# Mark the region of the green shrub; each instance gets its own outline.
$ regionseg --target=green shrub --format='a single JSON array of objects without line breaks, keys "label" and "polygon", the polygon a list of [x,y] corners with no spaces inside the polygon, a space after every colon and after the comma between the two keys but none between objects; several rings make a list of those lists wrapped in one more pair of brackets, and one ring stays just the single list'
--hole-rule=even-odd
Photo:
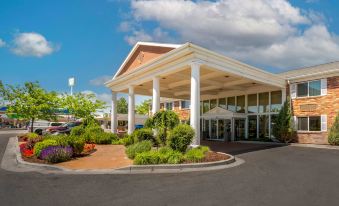
[{"label": "green shrub", "polygon": [[139,153],[138,153],[134,159],[134,164],[138,165],[142,165],[161,164],[178,164],[182,162],[183,162],[184,158],[183,154],[177,151],[174,151],[170,149],[165,149],[167,150],[159,151],[153,151],[155,150]]},{"label": "green shrub", "polygon": [[339,113],[336,117],[334,122],[331,128],[328,136],[328,140],[331,145],[339,145]]},{"label": "green shrub", "polygon": [[49,135],[44,138],[46,140],[55,140],[59,146],[71,146],[73,149],[73,153],[76,155],[80,155],[83,150],[85,143],[84,139],[80,136],[68,135],[61,134],[59,135]]},{"label": "green shrub", "polygon": [[104,131],[100,126],[94,125],[90,125],[86,127],[82,136],[82,137],[85,141],[87,143],[93,143],[93,139],[97,139],[96,135],[97,136],[99,136],[104,133]]},{"label": "green shrub", "polygon": [[184,159],[184,157],[182,153],[178,151],[175,151],[168,147],[163,147],[158,151],[159,159],[159,164],[177,164],[181,163]]},{"label": "green shrub", "polygon": [[204,158],[206,154],[209,150],[209,148],[205,146],[198,146],[200,147],[190,149],[190,151],[189,149],[185,155],[185,159],[192,162],[201,162]]},{"label": "green shrub", "polygon": [[38,157],[40,156],[42,150],[50,146],[57,146],[59,145],[57,141],[52,139],[49,139],[45,140],[41,141],[43,142],[39,142],[34,145],[34,155]]},{"label": "green shrub", "polygon": [[166,130],[162,128],[161,128],[157,130],[156,139],[159,145],[160,144],[161,146],[165,146],[166,144],[166,140],[167,134],[165,134],[166,132]]},{"label": "green shrub", "polygon": [[167,162],[167,164],[179,164],[183,162],[184,160],[184,156],[181,152],[175,151],[174,151],[170,154],[172,155],[169,155]]},{"label": "green shrub", "polygon": [[159,153],[156,151],[146,151],[148,152],[144,152],[137,154],[134,160],[134,164],[139,165],[145,165],[154,164],[158,164],[160,160]]},{"label": "green shrub", "polygon": [[28,139],[32,139],[37,138],[40,136],[36,133],[29,133],[26,135]]},{"label": "green shrub", "polygon": [[153,134],[153,133],[152,129],[146,128],[141,128],[143,129],[138,129],[134,131],[131,135],[133,138],[135,143],[136,142],[140,142],[145,140],[149,140],[152,141],[153,145],[157,145],[157,142]]},{"label": "green shrub", "polygon": [[177,126],[170,132],[168,140],[168,146],[169,146],[174,150],[180,151],[181,152],[185,152],[192,141],[192,140],[194,136],[194,131],[189,125],[181,124]]},{"label": "green shrub", "polygon": [[112,144],[113,141],[117,141],[118,139],[117,135],[112,133],[102,132],[100,133],[91,133],[90,137],[91,141],[92,142],[96,144]]},{"label": "green shrub", "polygon": [[147,140],[145,141],[139,142],[134,144],[127,147],[126,152],[127,156],[131,159],[134,159],[137,154],[140,153],[144,152],[149,151],[152,149],[152,142]]},{"label": "green shrub", "polygon": [[85,130],[84,126],[80,125],[81,126],[77,126],[71,129],[70,135],[75,136],[80,136],[84,134],[86,130]]},{"label": "green shrub", "polygon": [[58,135],[46,135],[44,138],[44,140],[55,140],[59,146],[67,146],[69,145],[68,140],[68,136],[64,134],[60,134]]},{"label": "green shrub", "polygon": [[73,152],[75,155],[79,155],[83,152],[85,143],[84,139],[78,136],[74,136],[70,135],[69,137],[68,135],[68,142],[67,140],[68,145],[72,147],[73,151]]},{"label": "green shrub", "polygon": [[126,146],[132,145],[134,142],[134,140],[132,136],[127,134],[125,135],[124,136],[124,137],[119,140],[120,144],[122,144]]}]

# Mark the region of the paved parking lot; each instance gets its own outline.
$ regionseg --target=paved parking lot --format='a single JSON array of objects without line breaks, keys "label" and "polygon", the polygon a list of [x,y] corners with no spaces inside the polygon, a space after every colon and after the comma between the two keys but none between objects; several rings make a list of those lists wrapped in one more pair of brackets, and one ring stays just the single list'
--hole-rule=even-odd
[{"label": "paved parking lot", "polygon": [[[285,205],[339,205],[339,150],[318,149],[283,146],[284,147],[247,149],[240,152],[233,151],[239,157],[247,161],[240,166],[218,171],[175,174],[120,175],[48,175],[37,173],[17,173],[0,170],[0,205],[86,205],[201,205],[267,205],[272,206]],[[9,137],[14,134],[0,134],[0,156],[2,156]]]}]

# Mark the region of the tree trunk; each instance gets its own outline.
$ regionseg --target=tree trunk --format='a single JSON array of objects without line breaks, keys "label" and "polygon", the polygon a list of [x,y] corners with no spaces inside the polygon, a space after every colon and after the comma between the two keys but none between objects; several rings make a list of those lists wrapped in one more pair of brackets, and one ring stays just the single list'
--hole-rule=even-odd
[{"label": "tree trunk", "polygon": [[33,117],[31,120],[31,125],[30,132],[33,133],[34,119]]}]

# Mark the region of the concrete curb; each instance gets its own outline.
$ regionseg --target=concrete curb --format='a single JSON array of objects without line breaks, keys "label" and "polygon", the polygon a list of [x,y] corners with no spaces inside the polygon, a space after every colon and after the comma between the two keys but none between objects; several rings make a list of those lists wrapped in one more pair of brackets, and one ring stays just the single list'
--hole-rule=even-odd
[{"label": "concrete curb", "polygon": [[269,142],[253,141],[234,141],[238,143],[251,144],[255,144],[270,145],[277,145],[286,146],[290,145],[287,143],[273,142]]},{"label": "concrete curb", "polygon": [[[21,155],[17,137],[11,137],[8,142],[5,152],[9,158],[13,158],[14,155],[16,164],[10,168],[2,167],[3,168],[11,171],[24,172],[23,168],[25,168],[31,172],[33,171],[43,173],[71,174],[140,174],[163,173],[181,173],[185,172],[206,171],[210,171],[224,169],[234,167],[244,163],[243,159],[235,158],[234,156],[227,154],[231,157],[229,159],[220,161],[205,163],[186,164],[172,165],[168,164],[158,165],[136,165],[120,168],[114,169],[110,169],[84,170],[86,169],[76,170],[68,169],[58,166],[27,162],[23,160]],[[4,162],[5,157],[4,155],[3,162]]]},{"label": "concrete curb", "polygon": [[324,145],[308,144],[303,144],[295,143],[291,143],[290,146],[299,147],[311,148],[322,149],[335,150],[339,150],[339,146],[328,145]]}]

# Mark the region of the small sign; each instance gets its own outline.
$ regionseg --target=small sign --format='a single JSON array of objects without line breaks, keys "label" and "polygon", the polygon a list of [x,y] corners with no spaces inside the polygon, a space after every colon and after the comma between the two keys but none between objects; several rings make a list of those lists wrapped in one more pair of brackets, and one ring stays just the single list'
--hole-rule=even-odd
[{"label": "small sign", "polygon": [[68,79],[68,82],[69,86],[74,86],[75,84],[75,79],[76,78],[72,77]]},{"label": "small sign", "polygon": [[300,105],[300,110],[303,112],[312,112],[316,110],[317,109],[317,105],[315,104],[303,104],[305,105]]}]

